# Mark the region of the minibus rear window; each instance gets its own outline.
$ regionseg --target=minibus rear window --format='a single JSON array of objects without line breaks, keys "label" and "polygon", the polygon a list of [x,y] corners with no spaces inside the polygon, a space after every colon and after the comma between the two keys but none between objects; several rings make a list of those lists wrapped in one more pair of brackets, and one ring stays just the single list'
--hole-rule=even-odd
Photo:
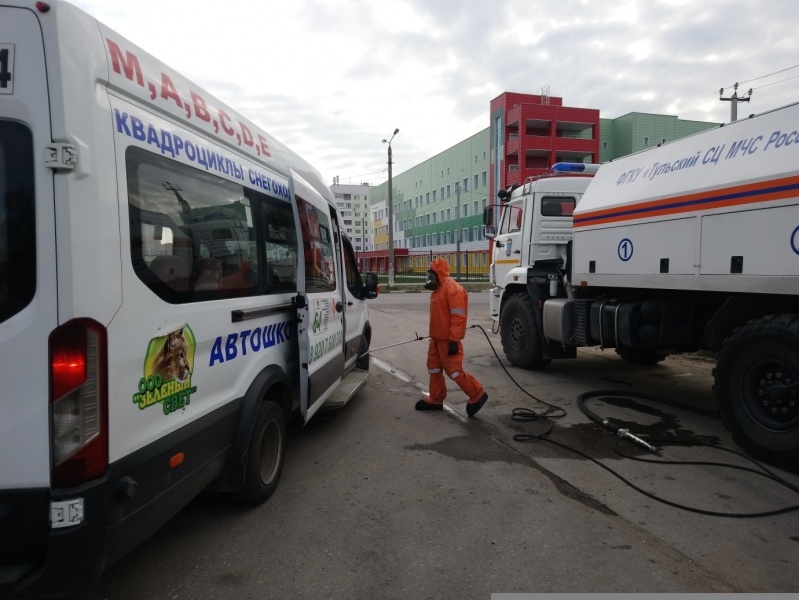
[{"label": "minibus rear window", "polygon": [[20,123],[0,120],[0,322],[4,322],[19,312],[31,302],[36,288],[36,262],[35,207],[32,134],[28,128]]}]

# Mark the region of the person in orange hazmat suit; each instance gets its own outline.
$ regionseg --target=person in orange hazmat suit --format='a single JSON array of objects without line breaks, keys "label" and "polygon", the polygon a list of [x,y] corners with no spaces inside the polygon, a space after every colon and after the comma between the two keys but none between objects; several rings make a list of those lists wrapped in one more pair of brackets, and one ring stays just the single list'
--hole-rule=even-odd
[{"label": "person in orange hazmat suit", "polygon": [[462,364],[464,355],[461,341],[465,335],[468,312],[468,296],[463,287],[450,277],[448,264],[444,259],[438,258],[431,262],[425,288],[433,290],[430,300],[430,319],[429,332],[430,340],[427,361],[427,365],[430,378],[429,387],[430,398],[417,401],[415,408],[419,410],[442,410],[447,391],[443,371],[469,396],[466,410],[469,417],[474,416],[482,407],[488,398],[482,386],[476,378],[463,370]]}]

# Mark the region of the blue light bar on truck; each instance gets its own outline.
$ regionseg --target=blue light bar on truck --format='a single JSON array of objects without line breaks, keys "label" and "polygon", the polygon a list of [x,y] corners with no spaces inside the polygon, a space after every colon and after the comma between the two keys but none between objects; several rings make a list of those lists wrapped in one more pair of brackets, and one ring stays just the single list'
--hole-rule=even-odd
[{"label": "blue light bar on truck", "polygon": [[569,163],[562,162],[556,163],[552,166],[552,171],[555,173],[574,173],[593,174],[597,172],[600,166],[599,164],[589,163]]}]

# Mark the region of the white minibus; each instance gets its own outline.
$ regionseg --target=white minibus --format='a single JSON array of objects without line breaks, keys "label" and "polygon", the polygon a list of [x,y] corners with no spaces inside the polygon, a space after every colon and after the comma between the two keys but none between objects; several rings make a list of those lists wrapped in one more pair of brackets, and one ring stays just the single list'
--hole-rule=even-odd
[{"label": "white minibus", "polygon": [[275,490],[284,464],[286,423],[295,416],[306,421],[322,407],[341,407],[367,379],[371,331],[366,300],[377,297],[377,275],[361,274],[331,193],[316,169],[249,120],[76,7],[63,1],[0,0],[0,597],[71,594],[98,578],[104,569],[140,543],[203,490],[211,488],[246,503],[263,503]]}]

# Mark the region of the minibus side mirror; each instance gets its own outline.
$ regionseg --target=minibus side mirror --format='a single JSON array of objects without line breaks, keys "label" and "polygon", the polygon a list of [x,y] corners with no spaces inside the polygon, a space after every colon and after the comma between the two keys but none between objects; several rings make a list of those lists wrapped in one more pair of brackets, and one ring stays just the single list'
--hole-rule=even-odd
[{"label": "minibus side mirror", "polygon": [[363,291],[363,299],[372,299],[377,298],[380,290],[379,288],[378,277],[376,273],[372,272],[365,273],[366,282]]}]

